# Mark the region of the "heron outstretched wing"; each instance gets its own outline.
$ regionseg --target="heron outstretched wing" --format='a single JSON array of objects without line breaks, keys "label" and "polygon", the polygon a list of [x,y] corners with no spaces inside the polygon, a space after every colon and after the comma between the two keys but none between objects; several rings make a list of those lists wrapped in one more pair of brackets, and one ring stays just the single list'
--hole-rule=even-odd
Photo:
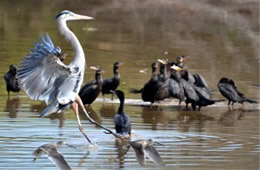
[{"label": "heron outstretched wing", "polygon": [[41,44],[37,43],[37,42],[33,45],[36,47],[32,49],[30,54],[27,55],[21,62],[17,72],[18,74],[18,78],[19,82],[22,86],[29,97],[35,100],[41,100],[49,103],[58,92],[59,86],[67,78],[73,73],[72,69],[60,61],[59,57],[61,53],[61,49],[59,47],[55,47],[47,33],[45,36],[41,36]]}]

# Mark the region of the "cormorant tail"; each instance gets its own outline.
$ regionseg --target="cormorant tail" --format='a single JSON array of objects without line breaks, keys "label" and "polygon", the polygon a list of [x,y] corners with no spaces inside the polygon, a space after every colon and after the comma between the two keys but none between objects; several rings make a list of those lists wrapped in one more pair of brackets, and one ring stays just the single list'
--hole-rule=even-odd
[{"label": "cormorant tail", "polygon": [[245,98],[243,101],[243,102],[247,102],[253,104],[257,104],[259,102],[249,99]]},{"label": "cormorant tail", "polygon": [[139,90],[138,89],[130,88],[129,91],[131,93],[137,94],[138,93],[142,93],[143,89],[143,88]]},{"label": "cormorant tail", "polygon": [[217,102],[223,102],[227,100],[223,99],[219,99],[217,100],[212,100],[216,103]]}]

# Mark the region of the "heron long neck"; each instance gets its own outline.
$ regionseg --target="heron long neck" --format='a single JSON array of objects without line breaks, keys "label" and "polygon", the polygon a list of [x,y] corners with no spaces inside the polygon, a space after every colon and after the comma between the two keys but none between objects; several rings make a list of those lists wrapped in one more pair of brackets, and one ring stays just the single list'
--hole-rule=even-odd
[{"label": "heron long neck", "polygon": [[83,49],[79,41],[75,35],[68,27],[65,20],[59,19],[61,20],[57,20],[58,27],[59,31],[71,45],[74,51],[74,58],[71,64],[75,65],[76,66],[84,68],[85,66],[85,57]]}]

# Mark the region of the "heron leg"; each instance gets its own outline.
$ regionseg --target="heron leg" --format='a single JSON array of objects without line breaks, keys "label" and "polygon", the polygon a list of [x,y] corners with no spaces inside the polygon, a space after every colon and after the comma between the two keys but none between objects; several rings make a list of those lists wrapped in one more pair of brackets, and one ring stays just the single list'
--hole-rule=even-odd
[{"label": "heron leg", "polygon": [[125,139],[119,135],[114,133],[114,132],[107,128],[106,128],[98,123],[90,117],[84,106],[84,105],[80,97],[78,96],[77,95],[75,102],[81,107],[85,114],[88,118],[90,122],[103,129],[107,131],[108,134],[112,134],[113,135],[117,138],[119,138],[123,140]]},{"label": "heron leg", "polygon": [[74,102],[72,105],[74,111],[77,118],[78,126],[80,131],[83,135],[88,141],[91,145],[92,143],[88,137],[85,133],[80,121],[78,109],[78,103]]}]

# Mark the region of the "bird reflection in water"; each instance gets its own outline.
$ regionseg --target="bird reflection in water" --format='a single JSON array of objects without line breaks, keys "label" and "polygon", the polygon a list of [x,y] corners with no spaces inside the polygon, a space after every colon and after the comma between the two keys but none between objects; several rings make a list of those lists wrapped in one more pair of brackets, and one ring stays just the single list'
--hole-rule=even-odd
[{"label": "bird reflection in water", "polygon": [[[65,121],[64,113],[58,113],[60,114],[56,113],[53,113],[53,114],[49,116],[50,120],[59,120],[59,126],[61,129],[64,125],[64,119]],[[43,102],[39,104],[35,104],[31,106],[31,111],[34,112],[40,113],[46,108],[46,104]]]},{"label": "bird reflection in water", "polygon": [[116,112],[115,105],[113,104],[103,104],[101,108],[100,109],[100,115],[104,118],[111,118],[113,119]]},{"label": "bird reflection in water", "polygon": [[223,125],[226,126],[233,126],[236,120],[241,120],[245,115],[245,110],[241,109],[242,108],[238,109],[231,109],[229,108],[226,112],[222,113],[219,119],[218,123]]},{"label": "bird reflection in water", "polygon": [[143,107],[142,112],[143,123],[148,124],[146,123],[151,124],[152,124],[152,130],[157,130],[157,125],[160,124],[164,126],[167,126],[168,124],[168,120],[165,116],[162,110],[152,107],[153,108],[149,107]]},{"label": "bird reflection in water", "polygon": [[[119,169],[124,168],[125,158],[126,153],[129,151],[130,147],[129,142],[128,140],[124,140],[116,139],[115,142],[115,146],[117,149],[118,155],[119,165]],[[130,141],[130,138],[129,139]]]},{"label": "bird reflection in water", "polygon": [[64,170],[69,170],[71,169],[67,162],[66,161],[64,157],[61,153],[59,153],[57,149],[62,145],[65,144],[63,141],[59,141],[59,142],[52,144],[45,144],[37,148],[33,153],[34,157],[35,156],[33,160],[34,162],[44,153],[48,156],[48,160],[49,159],[54,163],[57,168]]},{"label": "bird reflection in water", "polygon": [[208,121],[213,121],[214,119],[215,118],[208,115],[206,115],[198,111],[188,112],[190,111],[180,111],[178,115],[177,116],[178,121],[179,129],[184,132],[189,132],[193,125],[194,125],[196,130],[195,131],[199,132],[203,132],[203,130],[205,126],[205,122]]},{"label": "bird reflection in water", "polygon": [[19,108],[21,103],[20,104],[20,100],[19,98],[15,98],[11,99],[8,97],[8,99],[6,101],[6,106],[5,111],[8,112],[9,112],[9,117],[12,118],[16,118],[17,116],[17,108]]},{"label": "bird reflection in water", "polygon": [[80,160],[78,164],[77,169],[82,169],[83,165],[86,161],[87,158],[90,153],[91,152],[87,152]]},{"label": "bird reflection in water", "polygon": [[146,157],[147,157],[153,162],[158,165],[163,166],[165,165],[160,155],[156,149],[155,149],[154,145],[158,145],[165,146],[161,144],[161,143],[153,141],[152,139],[146,140],[141,139],[133,141],[130,141],[130,139],[128,140],[123,141],[121,140],[116,140],[115,146],[118,148],[118,154],[119,164],[119,168],[124,168],[124,157],[131,147],[134,151],[136,156],[136,160],[138,161],[139,165],[144,166],[146,165]]},{"label": "bird reflection in water", "polygon": [[[97,122],[97,123],[102,124],[102,118],[98,114],[93,108],[89,106],[85,106],[85,107],[91,118]],[[82,119],[87,120],[87,116],[83,113],[82,115],[81,113]]]}]

